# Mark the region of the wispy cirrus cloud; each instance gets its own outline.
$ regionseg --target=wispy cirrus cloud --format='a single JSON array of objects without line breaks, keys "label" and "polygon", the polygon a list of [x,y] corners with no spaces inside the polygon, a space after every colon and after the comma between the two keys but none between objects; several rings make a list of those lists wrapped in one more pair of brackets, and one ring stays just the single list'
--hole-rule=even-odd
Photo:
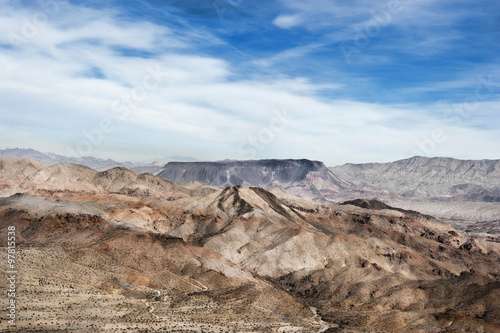
[{"label": "wispy cirrus cloud", "polygon": [[[315,0],[310,2],[270,2],[266,7],[244,2],[222,24],[211,6],[198,7],[196,2],[158,2],[143,0],[140,5],[100,6],[85,1],[75,2],[58,1],[58,11],[25,43],[14,43],[8,33],[22,35],[25,22],[31,20],[41,8],[9,2],[0,4],[0,28],[7,33],[0,36],[0,120],[0,141],[5,148],[20,145],[64,154],[68,145],[73,146],[84,138],[84,132],[96,128],[102,119],[112,119],[115,129],[92,151],[95,156],[123,159],[159,158],[172,155],[188,155],[202,159],[246,158],[238,152],[238,147],[268,125],[276,110],[287,110],[289,124],[262,150],[258,150],[257,158],[307,158],[323,160],[330,165],[346,162],[387,161],[408,155],[416,150],[415,141],[427,138],[434,128],[441,128],[450,138],[434,153],[447,156],[492,157],[498,152],[499,133],[493,129],[499,118],[494,111],[498,104],[500,87],[495,85],[488,99],[479,101],[476,112],[458,125],[443,120],[443,114],[474,92],[476,82],[471,77],[494,71],[494,54],[480,47],[478,60],[467,60],[472,52],[467,36],[476,32],[458,27],[471,18],[486,15],[484,9],[449,11],[444,1],[420,1],[404,4],[407,8],[394,18],[349,67],[339,50],[339,43],[352,41],[360,29],[373,19],[371,12],[383,9],[385,4],[362,1],[347,3]],[[145,77],[152,70],[162,77],[160,83],[130,109],[126,117],[113,111],[113,105],[142,86]],[[463,58],[453,55],[457,48],[463,47]],[[446,29],[456,28],[446,39]],[[480,147],[471,145],[471,140],[482,143]]]}]

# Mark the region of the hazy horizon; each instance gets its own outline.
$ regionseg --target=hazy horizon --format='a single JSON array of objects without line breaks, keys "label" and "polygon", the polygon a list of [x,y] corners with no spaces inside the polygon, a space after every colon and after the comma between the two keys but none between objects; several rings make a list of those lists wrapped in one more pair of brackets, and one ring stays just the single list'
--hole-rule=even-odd
[{"label": "hazy horizon", "polygon": [[[254,159],[232,159],[210,160],[204,160],[198,159],[194,157],[188,156],[176,156],[168,156],[160,159],[152,160],[145,159],[141,160],[125,159],[117,159],[119,160],[112,159],[113,161],[121,163],[134,163],[138,164],[143,163],[147,164],[154,163],[164,163],[166,164],[170,162],[212,162],[243,161],[247,161],[251,160],[255,161],[262,160],[300,160],[304,158],[286,158],[276,159],[272,158]],[[346,164],[360,164],[383,163],[387,163],[396,162],[400,160],[392,160],[373,162],[360,162],[362,163],[347,162],[339,164],[331,165],[321,160],[310,160],[313,161],[318,161],[324,163],[326,167],[333,167],[340,166]],[[453,157],[445,156],[428,157],[426,156],[416,155],[407,158],[416,158],[420,157],[427,158],[449,158],[459,160],[466,160],[464,159],[457,159]],[[33,150],[40,153],[47,154],[53,154],[60,155],[53,152],[40,152],[34,149],[30,148],[17,148],[19,147],[11,148],[5,148],[5,150],[13,149],[12,150],[18,149],[29,150]],[[109,157],[101,158],[93,156],[82,156],[74,158],[97,158],[103,160],[107,160],[111,158],[107,158]],[[483,161],[488,160],[500,160],[500,158],[496,159],[478,159]]]}]

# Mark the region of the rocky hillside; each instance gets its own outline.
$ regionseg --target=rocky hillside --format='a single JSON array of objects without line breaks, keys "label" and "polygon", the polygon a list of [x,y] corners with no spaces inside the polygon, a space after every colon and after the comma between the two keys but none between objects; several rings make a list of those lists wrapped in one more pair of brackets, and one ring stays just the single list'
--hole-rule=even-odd
[{"label": "rocky hillside", "polygon": [[[98,202],[79,202],[26,195],[17,195],[0,200],[0,233],[6,236],[8,227],[16,226],[17,266],[22,267],[17,276],[18,302],[24,306],[18,309],[17,332],[58,332],[62,331],[81,332],[112,332],[155,331],[186,332],[212,331],[222,327],[239,331],[268,331],[279,322],[285,327],[302,327],[321,328],[317,320],[309,310],[286,292],[253,275],[215,252],[187,243],[181,239],[167,234],[149,231],[136,224],[116,223],[102,215],[109,207]],[[6,287],[7,274],[2,270],[2,288]],[[8,331],[5,320],[0,325],[0,330]]]},{"label": "rocky hillside", "polygon": [[[111,331],[164,329],[173,331],[300,332],[336,331],[359,332],[493,332],[500,330],[500,249],[498,244],[481,239],[470,239],[448,225],[429,216],[392,207],[377,201],[356,200],[340,205],[320,205],[313,202],[296,201],[292,195],[283,200],[262,188],[233,186],[218,190],[194,181],[182,186],[153,176],[148,177],[122,168],[101,172],[71,164],[48,165],[37,161],[18,159],[0,159],[0,232],[5,235],[7,226],[16,226],[22,269],[19,281],[24,309],[32,309],[20,321],[24,326],[34,322],[38,330],[47,332],[61,330],[83,331],[105,326]],[[302,179],[293,172],[287,179]]]},{"label": "rocky hillside", "polygon": [[449,223],[468,235],[472,235],[476,237],[500,237],[500,230],[498,224],[500,217],[500,160],[460,160],[449,158],[436,158],[414,157],[413,158],[387,163],[349,164],[330,168],[336,175],[350,183],[352,187],[343,192],[344,199],[364,198],[369,199],[377,198],[394,206],[417,211],[437,217]]},{"label": "rocky hillside", "polygon": [[334,197],[349,185],[339,179],[320,161],[300,160],[262,160],[240,161],[196,162],[169,162],[157,176],[178,183],[182,183],[194,180],[213,186],[221,188],[238,185],[247,186],[255,186],[267,189],[274,187],[278,187],[293,194],[306,197],[321,197],[325,196]]},{"label": "rocky hillside", "polygon": [[39,195],[47,193],[51,195],[66,194],[70,193],[92,195],[119,194],[144,198],[154,198],[170,200],[188,196],[198,190],[180,186],[164,179],[158,178],[146,173],[141,174],[122,167],[118,167],[100,172],[81,165],[65,163],[51,165],[30,159],[0,158],[0,189],[3,189],[3,196],[18,193],[25,193]]},{"label": "rocky hillside", "polygon": [[449,158],[438,158],[412,157],[412,158],[389,163],[347,164],[330,168],[335,174],[353,184],[355,189],[359,191],[385,192],[405,197],[428,198],[454,198],[473,201],[500,202],[500,160],[460,160]]}]

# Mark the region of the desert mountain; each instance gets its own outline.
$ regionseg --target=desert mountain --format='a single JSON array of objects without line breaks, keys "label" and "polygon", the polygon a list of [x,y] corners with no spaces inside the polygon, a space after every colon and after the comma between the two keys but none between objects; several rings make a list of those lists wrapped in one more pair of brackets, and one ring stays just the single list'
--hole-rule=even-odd
[{"label": "desert mountain", "polygon": [[499,238],[500,209],[498,205],[500,198],[500,160],[459,160],[448,158],[434,158],[414,157],[409,159],[388,163],[348,164],[327,169],[321,162],[305,160],[281,160],[233,161],[183,163],[173,162],[167,164],[158,176],[179,183],[195,180],[219,188],[236,185],[261,187],[269,190],[282,199],[292,196],[296,196],[322,203],[339,202],[358,198],[382,200],[394,206],[435,216],[448,222],[463,232],[475,236]]},{"label": "desert mountain", "polygon": [[[340,205],[322,205],[311,202],[294,201],[293,195],[284,200],[262,188],[237,186],[216,189],[194,181],[181,186],[166,180],[120,168],[100,172],[81,166],[68,164],[50,165],[27,159],[0,159],[0,215],[0,229],[5,233],[7,226],[16,225],[24,268],[22,277],[23,301],[45,332],[57,328],[57,316],[64,318],[75,332],[95,323],[83,322],[79,314],[90,313],[113,331],[126,331],[127,327],[180,329],[186,331],[310,332],[343,330],[349,332],[492,332],[500,330],[500,257],[498,244],[481,239],[472,239],[432,217],[390,206],[378,201],[356,200]],[[33,294],[51,304],[60,304],[54,309],[36,306],[28,295]],[[287,171],[288,179],[275,170],[270,179],[290,180],[303,178]],[[317,309],[320,318],[310,311],[310,307]],[[159,289],[163,298],[153,297]],[[62,291],[66,296],[65,300],[58,300]]]},{"label": "desert mountain", "polygon": [[278,187],[293,194],[311,198],[324,196],[335,197],[349,185],[337,178],[321,161],[301,160],[260,160],[238,161],[198,162],[169,162],[157,176],[167,179],[176,183],[182,183],[195,180],[211,186],[222,188],[236,185],[261,187],[267,189],[274,187]]},{"label": "desert mountain", "polygon": [[106,159],[106,160],[88,156],[80,157],[69,157],[51,153],[44,153],[31,149],[8,148],[6,149],[0,150],[0,157],[13,158],[27,158],[37,160],[48,164],[69,163],[80,164],[99,171],[104,171],[116,167],[123,167],[142,173],[149,173],[153,174],[159,171],[164,164],[159,162],[144,163],[118,162],[111,159]]},{"label": "desert mountain", "polygon": [[0,182],[5,194],[23,193],[36,194],[48,193],[52,195],[59,193],[66,194],[70,193],[91,195],[118,194],[139,197],[147,197],[171,200],[192,194],[195,190],[183,187],[166,180],[155,177],[147,173],[140,174],[122,167],[118,167],[105,171],[99,172],[82,165],[65,163],[51,165],[28,159],[13,159],[0,157]]},{"label": "desert mountain", "polygon": [[[301,160],[224,161],[218,162],[172,162],[159,169],[163,178],[182,184],[183,190],[189,190],[190,183],[194,181],[194,191],[207,194],[213,190],[212,186],[220,188],[237,185],[255,186],[267,189],[285,201],[298,202],[307,206],[309,200],[326,204],[360,198],[381,200],[393,206],[428,214],[447,222],[465,234],[479,237],[500,238],[500,209],[498,203],[500,196],[499,160],[487,160],[479,161],[444,158],[434,158],[414,157],[409,159],[388,163],[348,164],[328,169],[320,162]],[[39,160],[49,160],[51,165],[58,160],[47,155],[31,150],[9,149],[0,153],[17,156],[27,154]],[[142,196],[144,187],[137,187],[127,189]],[[107,170],[112,164],[99,165]],[[144,195],[163,196],[159,192]],[[205,183],[207,188],[203,189],[200,183]],[[144,170],[136,165],[134,170]],[[145,168],[146,172],[156,171]]]},{"label": "desert mountain", "polygon": [[432,215],[450,223],[461,231],[471,235],[486,237],[500,237],[499,223],[500,219],[500,160],[460,160],[449,158],[436,158],[412,157],[412,158],[389,163],[347,164],[330,169],[341,178],[353,185],[349,190],[344,191],[344,199],[364,198],[369,199],[380,199],[392,205]]},{"label": "desert mountain", "polygon": [[331,168],[333,172],[354,185],[357,190],[376,191],[385,191],[405,197],[434,198],[438,197],[464,199],[475,201],[500,202],[500,160],[460,160],[449,158],[437,158],[414,157],[389,163],[347,164]]},{"label": "desert mountain", "polygon": [[[16,226],[18,265],[23,267],[18,276],[18,302],[24,305],[32,305],[29,310],[18,309],[24,315],[17,320],[17,327],[24,332],[48,332],[64,330],[75,332],[101,331],[114,332],[130,332],[141,328],[145,330],[194,331],[225,327],[241,331],[269,330],[278,321],[285,327],[320,327],[312,312],[287,293],[234,264],[215,252],[192,245],[176,237],[143,229],[135,225],[118,225],[103,217],[102,212],[109,208],[95,202],[77,203],[60,199],[56,200],[22,194],[0,199],[0,231],[6,235],[8,226]],[[7,276],[2,270],[2,288]],[[6,327],[4,320],[0,327]]]},{"label": "desert mountain", "polygon": [[275,187],[296,195],[309,198],[346,199],[362,196],[367,197],[414,199],[438,198],[444,200],[458,200],[472,202],[498,202],[500,198],[500,160],[460,160],[449,158],[438,158],[414,157],[389,163],[348,164],[327,168],[333,172],[328,172],[322,162],[305,160],[270,160],[248,161],[192,162],[170,162],[165,166],[157,162],[145,163],[117,162],[109,159],[105,160],[92,157],[71,158],[51,153],[44,153],[31,149],[14,149],[0,150],[0,157],[33,159],[48,164],[70,163],[83,165],[98,171],[103,171],[117,167],[123,167],[141,173],[159,174],[160,177],[178,183],[184,183],[194,180],[212,186],[222,188],[235,185],[256,186],[268,189]]},{"label": "desert mountain", "polygon": [[[434,318],[455,318],[465,325],[461,312],[452,309],[467,309],[472,306],[487,307],[494,312],[487,304],[497,298],[499,293],[497,281],[500,265],[498,247],[494,244],[468,239],[446,224],[415,212],[396,209],[379,202],[370,201],[365,209],[359,201],[340,206],[321,206],[311,209],[286,204],[270,193],[260,188],[245,188],[236,186],[211,195],[200,202],[184,199],[179,201],[182,214],[164,231],[221,254],[232,261],[290,292],[307,305],[318,307],[323,315],[338,324],[347,323],[354,326],[375,325],[379,331],[391,331],[391,325],[411,326],[431,303],[440,309]],[[470,283],[474,284],[486,298],[468,298]],[[444,300],[442,295],[451,292],[453,298]]]}]

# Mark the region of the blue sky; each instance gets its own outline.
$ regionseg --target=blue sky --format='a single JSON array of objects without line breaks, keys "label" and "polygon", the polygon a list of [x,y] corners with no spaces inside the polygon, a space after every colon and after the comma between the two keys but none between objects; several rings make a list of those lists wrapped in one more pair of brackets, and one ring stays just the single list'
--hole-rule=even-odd
[{"label": "blue sky", "polygon": [[281,158],[306,158],[323,161],[331,166],[348,162],[386,162],[417,155],[444,156],[466,159],[500,159],[500,5],[498,1],[403,0],[387,1],[303,1],[195,0],[65,1],[60,0],[8,1],[0,2],[0,148],[19,147],[76,156],[89,155],[120,160],[164,160],[171,155],[190,156],[203,160]]}]

